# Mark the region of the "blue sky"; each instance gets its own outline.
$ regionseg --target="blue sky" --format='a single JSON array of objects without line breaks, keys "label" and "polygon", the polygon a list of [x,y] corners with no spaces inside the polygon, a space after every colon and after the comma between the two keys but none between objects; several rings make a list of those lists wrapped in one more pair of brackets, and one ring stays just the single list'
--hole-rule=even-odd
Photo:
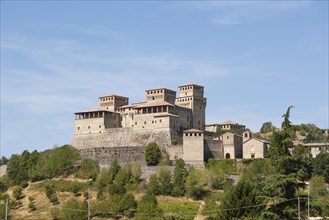
[{"label": "blue sky", "polygon": [[1,1],[1,155],[9,156],[14,153],[21,153],[24,149],[40,151],[71,142],[73,134],[73,112],[98,106],[98,97],[113,93],[129,97],[131,102],[145,101],[145,90],[161,86],[176,90],[180,84],[195,83],[205,86],[205,95],[208,99],[206,119],[207,123],[219,123],[226,120],[232,120],[244,124],[256,133],[265,121],[272,121],[276,126],[280,126],[282,115],[291,104],[295,106],[291,113],[291,121],[296,124],[303,123],[314,123],[320,128],[329,128],[328,115],[328,1],[146,1]]}]

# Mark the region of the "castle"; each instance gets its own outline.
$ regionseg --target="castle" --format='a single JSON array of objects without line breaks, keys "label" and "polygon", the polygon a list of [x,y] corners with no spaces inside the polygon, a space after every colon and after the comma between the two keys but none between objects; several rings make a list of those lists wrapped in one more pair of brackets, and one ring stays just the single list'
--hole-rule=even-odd
[{"label": "castle", "polygon": [[[245,126],[231,121],[227,121],[220,124],[205,125],[205,113],[207,100],[204,96],[204,87],[196,84],[179,85],[179,96],[176,98],[176,91],[165,88],[150,89],[145,91],[146,100],[142,102],[129,104],[129,98],[117,95],[111,95],[99,97],[99,107],[91,109],[75,112],[74,129],[74,136],[71,144],[75,147],[79,149],[82,155],[99,161],[101,165],[107,165],[115,158],[122,163],[137,161],[145,165],[144,154],[145,146],[151,142],[156,142],[164,153],[168,154],[170,161],[178,158],[182,158],[188,163],[197,166],[203,166],[203,162],[209,158],[230,158],[234,159],[243,157],[243,143],[248,141],[252,144],[251,149],[246,157],[256,158],[264,156],[265,148],[267,143],[261,143],[256,156],[254,148],[255,141],[249,141],[251,138],[250,134],[245,130]],[[217,139],[205,138],[205,134],[215,132],[219,129],[233,130],[243,132],[243,136],[228,132],[222,135]]]}]

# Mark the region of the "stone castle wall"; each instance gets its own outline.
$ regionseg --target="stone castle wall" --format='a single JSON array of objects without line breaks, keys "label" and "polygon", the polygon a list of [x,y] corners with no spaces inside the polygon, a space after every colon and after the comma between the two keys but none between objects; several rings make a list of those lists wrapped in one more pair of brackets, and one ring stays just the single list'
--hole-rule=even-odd
[{"label": "stone castle wall", "polygon": [[211,158],[224,158],[224,149],[222,141],[218,140],[205,140],[204,143],[204,154],[205,160],[207,160]]},{"label": "stone castle wall", "polygon": [[137,161],[141,163],[141,165],[145,165],[144,152],[147,144],[153,142],[157,143],[162,151],[168,153],[171,160],[182,157],[182,137],[176,132],[170,129],[159,129],[139,131],[135,131],[130,128],[114,128],[110,129],[106,129],[106,131],[102,133],[75,135],[72,141],[71,145],[79,149],[83,157],[99,160],[100,164],[105,166],[111,163],[116,157],[121,164]]}]

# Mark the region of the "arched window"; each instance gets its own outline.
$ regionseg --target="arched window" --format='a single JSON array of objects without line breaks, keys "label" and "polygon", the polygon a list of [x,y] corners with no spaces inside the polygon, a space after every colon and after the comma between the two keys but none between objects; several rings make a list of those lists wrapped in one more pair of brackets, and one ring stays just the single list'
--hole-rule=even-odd
[{"label": "arched window", "polygon": [[230,159],[230,154],[228,153],[226,153],[225,157],[226,159]]}]

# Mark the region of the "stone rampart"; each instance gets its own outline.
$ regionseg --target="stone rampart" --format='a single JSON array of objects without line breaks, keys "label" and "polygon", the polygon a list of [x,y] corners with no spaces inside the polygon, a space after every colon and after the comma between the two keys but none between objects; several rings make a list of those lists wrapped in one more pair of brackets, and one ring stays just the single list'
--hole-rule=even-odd
[{"label": "stone rampart", "polygon": [[204,156],[205,160],[208,160],[210,158],[224,158],[224,150],[222,141],[218,140],[204,140]]}]

